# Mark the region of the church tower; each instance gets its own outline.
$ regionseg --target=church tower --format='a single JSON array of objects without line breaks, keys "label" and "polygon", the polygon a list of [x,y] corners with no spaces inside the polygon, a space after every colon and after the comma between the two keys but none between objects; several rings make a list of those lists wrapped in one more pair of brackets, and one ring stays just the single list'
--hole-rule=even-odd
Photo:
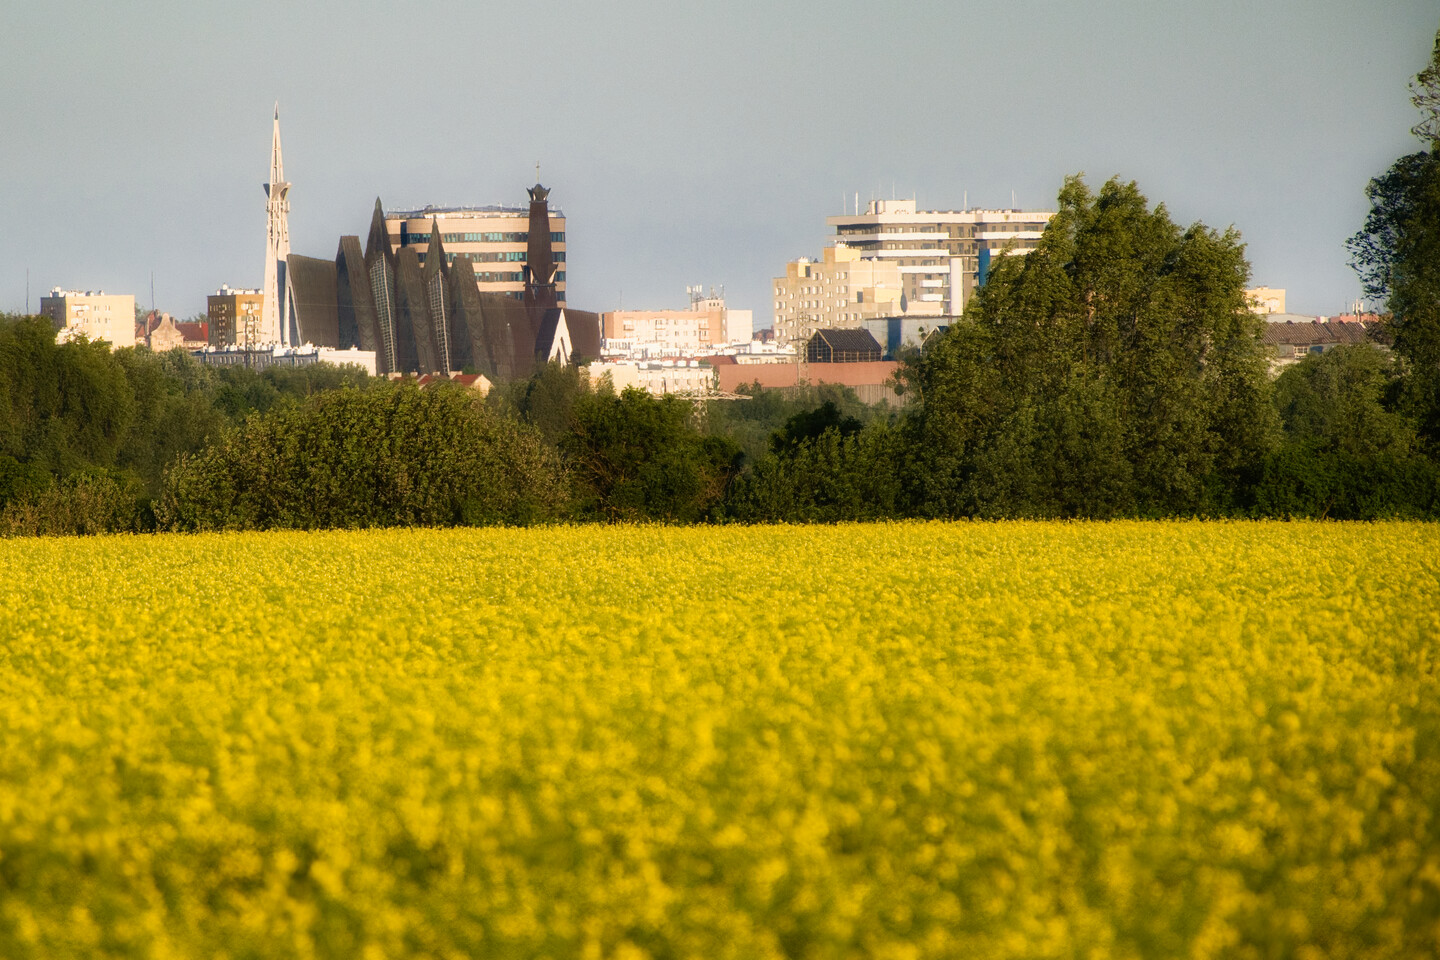
[{"label": "church tower", "polygon": [[549,190],[537,182],[528,192],[530,197],[525,289],[523,299],[528,312],[537,328],[545,312],[558,306],[556,282],[556,269],[553,258],[548,201]]},{"label": "church tower", "polygon": [[284,180],[277,102],[275,109],[272,142],[272,153],[269,182],[263,185],[267,196],[267,241],[263,292],[264,296],[259,334],[259,343],[290,345],[291,338],[286,269],[290,248],[288,233],[289,191],[291,185]]}]

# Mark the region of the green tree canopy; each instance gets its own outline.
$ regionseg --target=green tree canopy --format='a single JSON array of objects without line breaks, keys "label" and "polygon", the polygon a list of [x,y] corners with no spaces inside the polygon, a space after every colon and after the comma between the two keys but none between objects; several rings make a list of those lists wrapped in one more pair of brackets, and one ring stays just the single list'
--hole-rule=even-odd
[{"label": "green tree canopy", "polygon": [[1412,100],[1424,116],[1414,130],[1426,146],[1420,151],[1400,158],[1384,173],[1369,182],[1366,192],[1372,206],[1362,228],[1349,242],[1353,266],[1359,273],[1366,295],[1385,304],[1397,351],[1411,365],[1406,390],[1407,406],[1419,422],[1421,433],[1432,442],[1440,442],[1440,32],[1430,61],[1412,85]]},{"label": "green tree canopy", "polygon": [[1001,258],[963,318],[904,371],[907,387],[921,402],[913,423],[911,491],[922,513],[1087,516],[1204,511],[1220,508],[1246,466],[1261,459],[1276,435],[1257,318],[1246,306],[1243,291],[1250,272],[1237,231],[1175,225],[1163,205],[1151,209],[1135,184],[1112,179],[1094,194],[1080,177],[1071,177],[1060,192],[1058,210],[1033,253]]}]

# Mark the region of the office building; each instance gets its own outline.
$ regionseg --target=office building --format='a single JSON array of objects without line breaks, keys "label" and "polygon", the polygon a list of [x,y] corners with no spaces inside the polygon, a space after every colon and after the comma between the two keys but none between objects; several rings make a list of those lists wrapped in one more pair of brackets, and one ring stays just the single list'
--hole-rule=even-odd
[{"label": "office building", "polygon": [[960,316],[973,290],[984,282],[991,260],[1006,253],[1024,253],[1033,249],[1054,213],[1050,211],[1024,211],[1016,209],[969,209],[957,211],[921,211],[914,199],[870,201],[864,213],[857,213],[827,217],[827,225],[835,228],[834,242],[846,244],[863,258],[877,258],[895,263],[901,274],[904,315]]},{"label": "office building", "polygon": [[[421,266],[425,266],[433,225],[438,224],[448,266],[462,259],[471,263],[478,291],[499,294],[522,300],[528,275],[530,236],[530,212],[528,208],[499,206],[443,207],[429,206],[416,210],[386,212],[385,229],[393,253],[413,246]],[[550,210],[548,228],[557,306],[565,305],[566,270],[565,217],[561,211]]]},{"label": "office building", "polygon": [[54,287],[49,296],[42,296],[40,302],[40,314],[51,318],[57,333],[57,340],[62,341],[83,335],[92,341],[107,341],[112,348],[134,346],[136,320],[134,295],[108,295],[103,291],[72,291]]}]

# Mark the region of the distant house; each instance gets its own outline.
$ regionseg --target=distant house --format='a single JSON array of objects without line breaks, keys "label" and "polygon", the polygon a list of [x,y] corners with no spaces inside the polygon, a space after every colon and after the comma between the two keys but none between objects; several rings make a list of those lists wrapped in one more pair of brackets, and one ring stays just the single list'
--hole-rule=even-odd
[{"label": "distant house", "polygon": [[1382,349],[1389,349],[1378,326],[1356,321],[1322,320],[1266,322],[1263,339],[1269,352],[1272,374],[1284,367],[1297,362],[1308,354],[1326,352],[1342,345],[1369,343]]},{"label": "distant house", "polygon": [[444,382],[453,383],[475,391],[482,397],[487,396],[492,386],[491,380],[480,374],[466,374],[460,373],[447,375],[429,374],[421,375],[416,381],[418,387],[422,390],[435,383]]},{"label": "distant house", "polygon": [[145,341],[153,352],[162,352],[176,348],[191,350],[204,349],[208,343],[208,323],[196,322],[176,322],[170,314],[162,314],[159,320],[152,325],[147,322],[148,331],[145,335]]},{"label": "distant house", "polygon": [[862,328],[824,329],[816,331],[806,345],[806,363],[872,363],[881,361],[884,351],[870,331]]}]

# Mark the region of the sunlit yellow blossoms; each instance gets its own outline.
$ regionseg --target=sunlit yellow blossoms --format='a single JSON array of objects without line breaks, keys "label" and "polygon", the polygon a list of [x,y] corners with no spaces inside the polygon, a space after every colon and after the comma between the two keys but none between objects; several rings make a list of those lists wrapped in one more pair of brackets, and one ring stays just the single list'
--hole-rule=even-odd
[{"label": "sunlit yellow blossoms", "polygon": [[0,957],[655,958],[1436,957],[1440,943],[1440,533],[1429,525],[1039,523],[747,528],[616,528],[357,532],[0,541]]}]

